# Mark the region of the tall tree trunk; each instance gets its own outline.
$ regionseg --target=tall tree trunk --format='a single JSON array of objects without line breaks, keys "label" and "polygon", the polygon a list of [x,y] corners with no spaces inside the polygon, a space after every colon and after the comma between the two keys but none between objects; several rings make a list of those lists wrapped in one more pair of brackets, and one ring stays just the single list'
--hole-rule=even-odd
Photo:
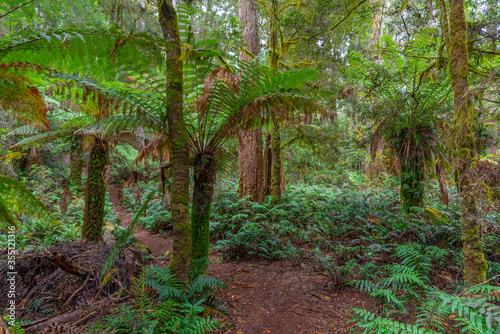
[{"label": "tall tree trunk", "polygon": [[216,175],[216,162],[213,156],[209,155],[201,155],[196,158],[194,169],[194,176],[193,199],[191,214],[192,241],[192,261],[208,258],[210,245],[209,240],[209,230],[210,210],[212,199]]},{"label": "tall tree trunk", "polygon": [[[372,26],[371,45],[377,47],[378,47],[380,38],[382,34],[383,14],[383,7],[386,0],[372,0],[374,12],[374,18]],[[379,60],[379,54],[377,48],[377,52],[373,53],[372,60]]]},{"label": "tall tree trunk", "polygon": [[70,148],[70,185],[79,189],[80,189],[82,181],[83,155],[83,150],[81,146],[81,136],[73,136]]},{"label": "tall tree trunk", "polygon": [[[271,193],[273,206],[281,203],[281,140],[279,122],[275,119],[273,123],[271,138],[272,168],[271,166]],[[272,0],[270,24],[270,40],[269,44],[270,50],[270,67],[277,72],[278,69],[278,62],[279,58],[278,51],[278,18],[277,20],[278,5],[277,0]]]},{"label": "tall tree trunk", "polygon": [[[263,154],[263,150],[262,129],[247,131],[239,131],[239,141],[239,185],[238,189],[240,197],[251,196],[251,199],[257,202],[262,203],[264,199]],[[242,28],[242,33],[247,50],[251,53],[256,56],[260,51],[258,29],[258,13],[255,4],[255,0],[239,0],[239,17]],[[240,53],[240,60],[252,60],[252,57],[242,50]]]},{"label": "tall tree trunk", "polygon": [[487,264],[483,253],[479,227],[477,219],[478,215],[477,198],[479,180],[474,175],[473,164],[476,159],[475,148],[475,141],[471,129],[474,113],[474,109],[468,84],[468,68],[467,26],[464,9],[464,0],[450,0],[450,13],[449,17],[450,33],[449,51],[450,55],[450,72],[453,88],[455,117],[453,134],[455,157],[455,176],[460,196],[463,251],[464,260],[464,282],[469,285],[474,285],[484,282],[486,278]]},{"label": "tall tree trunk", "polygon": [[82,238],[89,241],[96,242],[100,240],[102,236],[102,231],[104,220],[104,212],[106,189],[103,178],[103,173],[107,164],[107,156],[108,152],[107,143],[103,140],[97,137],[92,145],[88,165],[88,176],[85,188],[85,197],[84,220],[82,231]]},{"label": "tall tree trunk", "polygon": [[159,20],[163,35],[167,43],[166,51],[167,65],[166,95],[169,102],[166,113],[168,124],[168,131],[171,142],[172,156],[172,169],[173,179],[171,189],[171,206],[173,226],[173,252],[169,266],[180,280],[186,283],[189,279],[189,270],[191,259],[191,229],[189,217],[189,155],[188,136],[183,115],[183,64],[181,58],[181,43],[177,18],[177,14],[171,0],[164,0],[159,9]]}]

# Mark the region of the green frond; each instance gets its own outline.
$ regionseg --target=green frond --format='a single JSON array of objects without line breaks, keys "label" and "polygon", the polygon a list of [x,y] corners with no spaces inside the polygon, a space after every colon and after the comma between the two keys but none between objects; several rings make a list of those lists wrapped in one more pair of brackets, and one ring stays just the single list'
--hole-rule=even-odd
[{"label": "green frond", "polygon": [[55,220],[49,210],[22,182],[9,178],[0,175],[0,222],[5,223],[12,223],[14,220],[14,214],[19,214],[24,213]]}]

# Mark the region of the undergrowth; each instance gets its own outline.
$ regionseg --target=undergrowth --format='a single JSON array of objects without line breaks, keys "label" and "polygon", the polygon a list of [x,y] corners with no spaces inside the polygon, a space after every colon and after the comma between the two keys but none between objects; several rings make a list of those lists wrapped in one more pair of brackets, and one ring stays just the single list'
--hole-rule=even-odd
[{"label": "undergrowth", "polygon": [[228,308],[214,297],[215,292],[225,287],[223,283],[217,279],[205,276],[200,276],[185,286],[176,278],[170,270],[162,267],[149,267],[144,269],[131,288],[132,302],[120,307],[108,318],[104,319],[92,327],[90,333],[148,333],[155,334],[171,333],[184,334],[197,333],[201,334],[213,331],[220,327],[220,323],[210,315],[219,313],[227,314]]}]

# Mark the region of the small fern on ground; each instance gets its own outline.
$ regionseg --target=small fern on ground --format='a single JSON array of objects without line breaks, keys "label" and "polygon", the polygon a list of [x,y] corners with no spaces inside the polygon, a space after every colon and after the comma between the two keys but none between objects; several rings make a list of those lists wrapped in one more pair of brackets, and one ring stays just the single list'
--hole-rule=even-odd
[{"label": "small fern on ground", "polygon": [[200,276],[185,286],[176,278],[170,270],[162,267],[150,267],[144,270],[136,280],[131,292],[134,296],[132,305],[126,305],[119,308],[108,318],[101,321],[90,329],[92,333],[110,332],[115,333],[149,333],[156,334],[173,333],[184,334],[213,332],[220,326],[219,322],[209,315],[213,312],[227,313],[227,307],[213,297],[216,290],[224,287],[223,283],[215,278]]}]

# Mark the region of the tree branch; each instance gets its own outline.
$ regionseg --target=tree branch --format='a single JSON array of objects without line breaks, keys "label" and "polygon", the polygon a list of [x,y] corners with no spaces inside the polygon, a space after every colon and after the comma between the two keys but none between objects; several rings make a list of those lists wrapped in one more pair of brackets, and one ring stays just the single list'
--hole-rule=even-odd
[{"label": "tree branch", "polygon": [[348,14],[337,23],[334,25],[329,29],[331,31],[338,27],[341,24],[350,16],[363,4],[369,0],[361,0],[358,4],[351,9]]},{"label": "tree branch", "polygon": [[26,5],[36,0],[29,0],[29,1],[23,4],[19,5],[19,6],[12,9],[6,13],[2,15],[0,15],[0,19],[10,14]]}]

